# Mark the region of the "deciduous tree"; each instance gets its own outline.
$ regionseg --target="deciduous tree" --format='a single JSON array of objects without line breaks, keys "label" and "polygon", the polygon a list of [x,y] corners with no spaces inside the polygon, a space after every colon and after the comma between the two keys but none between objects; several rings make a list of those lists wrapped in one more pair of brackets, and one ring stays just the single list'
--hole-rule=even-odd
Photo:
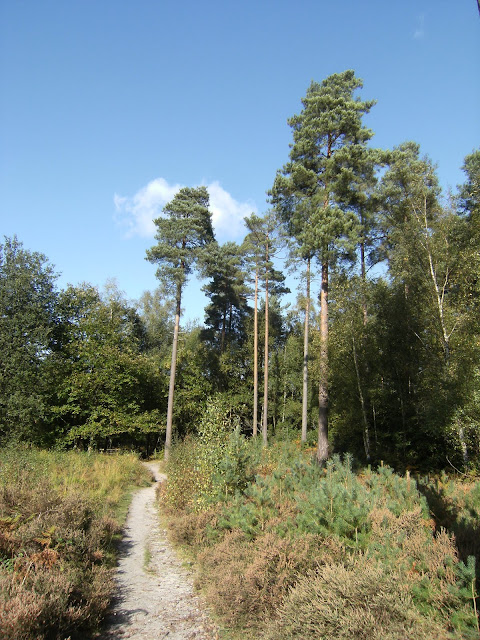
[{"label": "deciduous tree", "polygon": [[45,395],[48,391],[48,376],[46,372],[49,359],[55,346],[57,321],[56,314],[57,293],[55,287],[56,275],[52,266],[43,254],[25,249],[20,241],[14,237],[5,239],[0,246],[0,440],[15,439],[41,442],[43,437]]}]

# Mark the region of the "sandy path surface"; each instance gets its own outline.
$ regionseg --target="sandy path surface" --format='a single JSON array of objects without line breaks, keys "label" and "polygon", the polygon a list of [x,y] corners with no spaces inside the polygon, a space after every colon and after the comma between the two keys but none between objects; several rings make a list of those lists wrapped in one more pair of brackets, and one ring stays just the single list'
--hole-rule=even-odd
[{"label": "sandy path surface", "polygon": [[[154,484],[135,493],[128,514],[123,540],[120,546],[120,558],[116,576],[117,586],[117,595],[113,603],[111,612],[106,621],[105,630],[99,637],[103,640],[123,639],[162,640],[212,640],[217,637],[212,624],[201,608],[200,603],[194,592],[190,575],[176,556],[167,539],[166,532],[160,525],[155,500],[156,485]],[[158,482],[166,478],[159,473],[156,463],[146,463]]]}]

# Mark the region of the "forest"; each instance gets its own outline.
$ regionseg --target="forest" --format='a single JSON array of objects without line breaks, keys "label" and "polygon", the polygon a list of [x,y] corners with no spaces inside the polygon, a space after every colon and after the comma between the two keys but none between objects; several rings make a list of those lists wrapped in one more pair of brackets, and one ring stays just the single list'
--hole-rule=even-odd
[{"label": "forest", "polygon": [[[40,250],[26,248],[18,237],[5,237],[0,247],[0,480],[3,493],[0,502],[0,577],[25,562],[21,544],[13,542],[22,522],[5,487],[16,455],[52,450],[56,457],[117,452],[164,457],[168,479],[161,499],[173,540],[199,563],[198,584],[231,634],[220,637],[311,638],[478,638],[477,598],[479,546],[480,396],[480,149],[465,150],[464,181],[454,192],[443,192],[433,163],[413,140],[385,150],[371,145],[374,132],[365,126],[364,117],[375,109],[375,101],[362,98],[362,82],[351,69],[310,84],[298,113],[290,118],[291,143],[267,193],[268,210],[246,217],[243,242],[216,242],[206,187],[181,187],[156,220],[155,243],[144,256],[129,256],[130,260],[148,259],[158,278],[158,287],[129,302],[113,280],[102,290],[88,283],[58,289],[56,269]],[[187,281],[198,276],[208,300],[202,324],[182,322]],[[43,550],[63,548],[51,529],[45,529],[41,543]],[[34,637],[19,634],[17,621],[9,638]],[[63,627],[76,638],[72,619]],[[100,621],[102,612],[84,614]]]},{"label": "forest", "polygon": [[[467,154],[463,166],[465,180],[455,193],[442,193],[433,162],[422,154],[416,142],[406,142],[389,151],[368,146],[373,134],[361,121],[375,106],[357,95],[363,84],[351,70],[310,85],[300,113],[289,120],[293,140],[273,184],[268,186],[269,211],[246,219],[247,233],[242,244],[215,242],[206,188],[184,188],[156,219],[157,241],[146,257],[157,269],[159,287],[135,302],[127,301],[112,282],[102,291],[87,283],[58,290],[55,269],[41,252],[25,248],[17,237],[5,238],[0,248],[0,436],[1,442],[23,441],[46,447],[141,448],[148,453],[193,432],[212,396],[223,398],[247,435],[297,434],[301,441],[316,445],[319,462],[332,452],[353,454],[360,462],[385,462],[399,469],[474,469],[479,461],[479,194],[480,150]],[[204,325],[181,325],[183,287],[192,271],[202,278],[207,300]],[[297,275],[296,302],[284,305],[286,272]]]}]

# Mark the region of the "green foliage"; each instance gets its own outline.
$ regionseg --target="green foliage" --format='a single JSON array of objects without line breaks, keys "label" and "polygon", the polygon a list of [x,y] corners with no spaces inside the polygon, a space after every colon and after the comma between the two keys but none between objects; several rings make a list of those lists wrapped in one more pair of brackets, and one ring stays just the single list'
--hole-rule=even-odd
[{"label": "green foliage", "polygon": [[244,490],[251,478],[252,455],[245,439],[240,433],[237,421],[225,399],[219,395],[211,399],[204,411],[197,429],[198,436],[194,438],[190,437],[173,448],[170,461],[167,468],[169,476],[165,501],[171,506],[180,504],[195,511],[204,510],[217,500]]},{"label": "green foliage", "polygon": [[0,430],[0,442],[11,440],[27,440],[41,442],[44,423],[45,405],[47,400],[49,363],[55,346],[56,312],[57,294],[54,286],[56,275],[44,254],[24,249],[22,243],[15,238],[6,238],[0,246]]},{"label": "green foliage", "polygon": [[[178,344],[177,367],[176,373],[175,394],[176,400],[174,410],[175,423],[177,436],[181,437],[185,434],[196,432],[204,410],[207,398],[212,394],[213,383],[210,365],[210,354],[206,346],[201,340],[201,329],[197,326],[190,326],[180,333]],[[170,356],[165,364],[170,365]]]},{"label": "green foliage", "polygon": [[209,197],[206,187],[191,188],[186,187],[181,189],[163,209],[163,216],[158,218],[154,221],[157,228],[157,244],[147,251],[147,260],[159,265],[156,274],[166,291],[173,290],[176,295],[177,287],[182,289],[187,277],[196,261],[201,259],[203,250],[206,244],[213,240],[213,233],[211,219],[211,214],[208,209],[209,203]]},{"label": "green foliage", "polygon": [[[200,564],[198,582],[225,622],[237,628],[249,628],[258,636],[272,638],[354,637],[365,638],[429,638],[433,628],[438,638],[474,638],[478,630],[472,605],[475,594],[475,563],[473,557],[460,563],[452,538],[443,531],[434,534],[427,501],[419,492],[415,481],[408,475],[404,479],[385,466],[374,471],[370,468],[354,473],[351,458],[334,456],[323,468],[313,461],[310,453],[298,448],[295,443],[280,442],[259,451],[254,441],[242,445],[229,455],[224,443],[217,470],[232,469],[232,455],[238,455],[238,464],[242,469],[254,466],[255,479],[238,486],[236,465],[233,486],[225,483],[228,474],[223,476],[225,491],[210,495],[203,507],[205,516],[191,520],[189,512],[198,508],[194,500],[184,505],[181,515],[171,513],[171,523],[176,539],[192,545]],[[216,442],[220,426],[212,411],[203,431],[204,442]],[[184,456],[179,455],[183,478],[189,469]],[[200,497],[203,490],[201,486],[192,488]],[[166,497],[176,486],[168,484]],[[198,441],[190,450],[199,449]]]},{"label": "green foliage", "polygon": [[245,493],[249,484],[253,479],[253,464],[251,448],[245,438],[241,434],[238,426],[236,426],[234,431],[230,433],[222,456],[217,465],[216,472],[213,478],[214,483],[223,497]]},{"label": "green foliage", "polygon": [[63,349],[56,355],[54,376],[57,382],[52,401],[51,420],[55,425],[64,424],[63,428],[57,428],[57,438],[63,437],[64,442],[108,447],[133,444],[144,445],[149,439],[156,440],[161,430],[159,409],[162,405],[161,391],[166,381],[159,374],[157,365],[153,358],[141,351],[142,335],[139,329],[140,321],[135,311],[118,296],[104,302],[94,287],[84,286],[78,288],[70,287],[60,295],[59,307],[63,311],[61,340]]},{"label": "green foliage", "polygon": [[243,257],[241,248],[235,243],[228,242],[221,246],[215,243],[209,248],[208,257],[205,261],[204,273],[210,280],[202,289],[210,299],[210,303],[205,310],[205,328],[201,335],[219,354],[223,354],[227,348],[231,350],[236,346],[240,346],[245,340],[245,322],[250,310],[246,302],[247,288],[245,282],[245,273],[243,269]]},{"label": "green foliage", "polygon": [[138,302],[138,307],[140,316],[145,328],[145,349],[149,354],[154,353],[159,355],[159,357],[164,357],[171,348],[171,337],[173,333],[174,315],[174,303],[161,286],[152,292],[148,291],[143,293]]},{"label": "green foliage", "polygon": [[[293,463],[283,463],[277,459],[275,471],[266,475],[257,475],[255,482],[250,484],[244,492],[225,504],[219,517],[218,528],[230,530],[237,528],[253,539],[271,526],[281,536],[301,536],[305,534],[316,534],[326,537],[333,534],[339,538],[346,547],[363,550],[368,546],[371,530],[370,512],[375,508],[386,508],[395,515],[403,510],[420,506],[424,514],[428,513],[425,502],[418,494],[414,480],[406,481],[398,476],[388,467],[381,467],[376,474],[368,470],[361,476],[353,473],[349,457],[343,463],[337,455],[327,462],[325,469],[300,457]],[[277,525],[276,521],[285,507],[285,494],[290,502],[290,519]]]},{"label": "green foliage", "polygon": [[355,91],[362,87],[362,83],[351,69],[342,73],[329,76],[322,83],[312,82],[302,102],[303,111],[289,119],[293,135],[289,161],[277,175],[272,191],[272,199],[299,245],[302,257],[317,255],[321,261],[333,262],[333,258],[340,247],[347,249],[356,233],[356,221],[350,212],[341,206],[345,190],[353,180],[353,173],[348,180],[345,173],[352,170],[353,163],[373,133],[362,125],[361,117],[370,111],[375,101],[361,101],[353,96]]}]

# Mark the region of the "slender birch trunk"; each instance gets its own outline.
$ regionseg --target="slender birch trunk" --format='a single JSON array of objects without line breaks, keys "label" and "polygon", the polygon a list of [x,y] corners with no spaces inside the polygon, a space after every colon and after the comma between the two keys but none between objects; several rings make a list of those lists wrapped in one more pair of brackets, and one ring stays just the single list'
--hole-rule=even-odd
[{"label": "slender birch trunk", "polygon": [[319,405],[318,434],[317,459],[319,463],[323,463],[328,457],[328,261],[324,260],[322,264],[322,277],[320,302],[321,306],[320,323],[321,342],[320,359]]},{"label": "slender birch trunk", "polygon": [[[360,243],[361,261],[361,278],[363,290],[362,295],[363,326],[366,327],[368,322],[368,313],[366,297],[366,276],[365,253],[365,241],[363,237]],[[363,225],[363,219],[362,222]]]},{"label": "slender birch trunk", "polygon": [[302,421],[301,442],[305,444],[307,437],[308,405],[308,367],[309,333],[310,298],[310,271],[311,259],[309,256],[307,262],[306,285],[305,320],[304,329],[304,342],[303,365],[303,378],[302,401]]},{"label": "slender birch trunk", "polygon": [[[370,434],[369,423],[367,415],[368,393],[366,401],[362,388],[356,346],[352,328],[352,340],[354,363],[356,374],[359,397],[361,405],[363,424],[364,425],[363,434],[364,447],[367,461],[370,461],[371,457]],[[361,263],[362,300],[363,324],[363,333],[362,342],[365,346],[366,336],[366,332],[368,321],[368,313],[366,291],[367,286],[365,248],[365,239],[362,232],[362,238],[360,243]],[[365,227],[365,221],[362,213],[361,221],[362,229]],[[369,376],[369,368],[367,362],[367,380]]]},{"label": "slender birch trunk", "polygon": [[360,374],[354,335],[352,333],[352,343],[354,363],[356,375],[359,398],[361,406],[363,422],[364,426],[363,433],[364,448],[367,461],[369,462],[371,458],[370,435],[369,430],[369,426],[367,417],[366,406],[362,389]]},{"label": "slender birch trunk", "polygon": [[220,352],[222,355],[224,352],[225,347],[226,327],[226,314],[227,312],[225,308],[224,308],[223,312],[222,325],[221,335]]}]

